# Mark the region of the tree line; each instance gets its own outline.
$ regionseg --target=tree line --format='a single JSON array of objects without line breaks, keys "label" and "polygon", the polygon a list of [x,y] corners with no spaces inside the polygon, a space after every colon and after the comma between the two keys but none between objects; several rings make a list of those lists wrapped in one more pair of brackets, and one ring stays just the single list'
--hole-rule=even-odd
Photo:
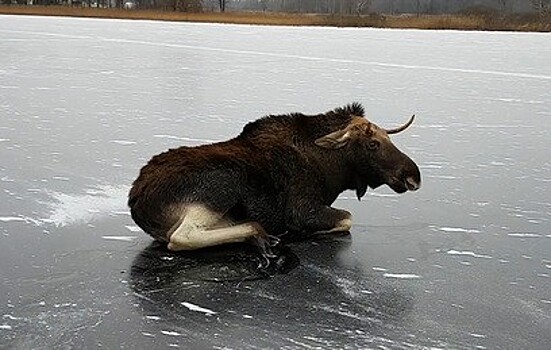
[{"label": "tree line", "polygon": [[527,13],[538,14],[547,18],[551,16],[551,0],[406,0],[0,0],[1,4],[40,5],[58,5],[92,7],[124,8],[126,3],[131,3],[133,8],[158,9],[187,12],[216,11],[255,11],[322,14],[359,15],[421,15],[444,14],[501,15],[523,14]]}]

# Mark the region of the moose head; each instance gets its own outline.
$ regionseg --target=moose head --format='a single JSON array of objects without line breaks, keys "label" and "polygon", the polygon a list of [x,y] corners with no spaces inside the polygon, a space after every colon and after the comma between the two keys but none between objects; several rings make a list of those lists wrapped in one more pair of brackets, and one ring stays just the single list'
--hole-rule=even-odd
[{"label": "moose head", "polygon": [[389,135],[398,133],[406,129],[413,123],[415,116],[413,115],[408,122],[398,128],[390,129],[383,129],[362,117],[353,117],[346,127],[314,140],[316,145],[323,148],[343,152],[342,156],[346,158],[348,162],[354,166],[360,182],[357,186],[357,194],[359,199],[365,194],[367,187],[376,188],[382,185],[386,184],[399,194],[408,191],[415,191],[420,188],[421,180],[419,168],[408,156],[403,153],[391,142]]}]

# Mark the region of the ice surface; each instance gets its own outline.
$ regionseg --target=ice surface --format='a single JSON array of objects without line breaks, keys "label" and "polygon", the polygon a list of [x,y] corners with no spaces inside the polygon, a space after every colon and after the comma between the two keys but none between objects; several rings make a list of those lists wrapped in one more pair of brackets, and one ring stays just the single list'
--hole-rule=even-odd
[{"label": "ice surface", "polygon": [[[0,315],[0,348],[259,348],[544,349],[551,343],[551,304],[549,290],[551,211],[551,137],[551,34],[278,27],[7,16],[0,16]],[[415,112],[415,125],[392,140],[422,168],[423,185],[420,191],[399,196],[385,187],[368,193],[360,204],[352,193],[344,193],[335,204],[354,213],[352,236],[292,244],[283,252],[285,273],[266,278],[253,271],[257,263],[243,246],[197,255],[173,254],[156,245],[133,223],[126,206],[126,193],[139,170],[154,154],[183,145],[190,146],[229,138],[237,135],[245,123],[264,115],[291,112],[320,113],[353,101],[363,103],[371,120],[386,128],[399,125]]]}]

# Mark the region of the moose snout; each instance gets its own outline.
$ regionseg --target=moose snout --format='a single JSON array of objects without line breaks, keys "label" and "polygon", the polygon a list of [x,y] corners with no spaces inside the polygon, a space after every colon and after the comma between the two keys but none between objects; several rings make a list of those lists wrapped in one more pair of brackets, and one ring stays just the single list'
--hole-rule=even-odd
[{"label": "moose snout", "polygon": [[417,180],[413,177],[409,176],[411,177],[407,177],[405,182],[407,189],[411,191],[415,191],[419,189],[420,187],[420,180],[421,179]]},{"label": "moose snout", "polygon": [[401,169],[399,177],[407,190],[411,191],[415,191],[419,189],[421,185],[421,176],[420,171],[418,167],[413,160],[408,157],[407,161],[404,167]]}]

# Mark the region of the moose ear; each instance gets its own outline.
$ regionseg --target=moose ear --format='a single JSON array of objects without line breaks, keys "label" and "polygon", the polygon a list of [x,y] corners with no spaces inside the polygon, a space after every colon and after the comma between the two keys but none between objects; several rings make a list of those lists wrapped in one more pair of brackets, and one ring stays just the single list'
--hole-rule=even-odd
[{"label": "moose ear", "polygon": [[349,141],[351,137],[351,131],[344,129],[342,129],[319,138],[315,140],[315,144],[320,147],[330,149],[338,149],[344,147]]}]

